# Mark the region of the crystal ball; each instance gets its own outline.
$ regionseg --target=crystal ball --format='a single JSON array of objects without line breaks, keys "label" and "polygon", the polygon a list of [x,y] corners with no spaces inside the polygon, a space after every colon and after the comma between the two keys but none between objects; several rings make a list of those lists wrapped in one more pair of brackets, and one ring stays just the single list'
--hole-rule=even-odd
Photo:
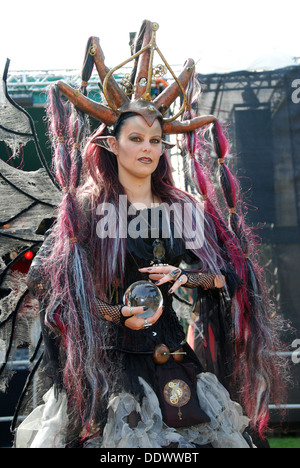
[{"label": "crystal ball", "polygon": [[154,284],[148,281],[144,280],[140,280],[130,285],[127,289],[124,294],[123,300],[125,305],[131,307],[147,306],[148,310],[138,315],[138,317],[146,318],[152,316],[163,303],[163,299],[162,294],[159,288]]}]

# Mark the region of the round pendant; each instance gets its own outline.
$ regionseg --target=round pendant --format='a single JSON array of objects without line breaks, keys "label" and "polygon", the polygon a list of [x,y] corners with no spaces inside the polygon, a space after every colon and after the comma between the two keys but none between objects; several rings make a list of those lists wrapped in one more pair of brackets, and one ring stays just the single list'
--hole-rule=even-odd
[{"label": "round pendant", "polygon": [[162,241],[158,239],[156,239],[153,243],[153,254],[155,258],[155,259],[160,260],[165,256],[165,249]]},{"label": "round pendant", "polygon": [[189,387],[187,383],[182,380],[176,379],[169,382],[165,385],[163,393],[165,399],[167,403],[173,406],[180,408],[188,403],[191,397],[191,392]]}]

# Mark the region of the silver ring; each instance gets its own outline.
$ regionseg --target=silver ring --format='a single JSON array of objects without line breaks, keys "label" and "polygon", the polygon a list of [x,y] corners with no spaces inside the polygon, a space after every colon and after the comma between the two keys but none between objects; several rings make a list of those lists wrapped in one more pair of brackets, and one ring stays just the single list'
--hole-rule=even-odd
[{"label": "silver ring", "polygon": [[180,277],[177,281],[180,283],[182,283],[184,279],[182,278],[184,277]]},{"label": "silver ring", "polygon": [[144,323],[143,328],[147,328],[152,326],[152,325],[150,322],[149,324],[147,318],[144,318]]},{"label": "silver ring", "polygon": [[132,315],[132,309],[134,308],[130,307],[129,310],[129,311]]},{"label": "silver ring", "polygon": [[181,275],[181,272],[180,268],[178,272],[178,269],[174,269],[176,270],[173,270],[169,273],[172,279],[175,280]]}]

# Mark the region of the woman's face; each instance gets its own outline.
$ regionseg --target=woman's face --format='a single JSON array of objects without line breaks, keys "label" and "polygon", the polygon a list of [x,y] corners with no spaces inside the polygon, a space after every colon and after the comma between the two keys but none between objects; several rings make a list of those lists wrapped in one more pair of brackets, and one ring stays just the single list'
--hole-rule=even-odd
[{"label": "woman's face", "polygon": [[156,170],[162,151],[162,129],[158,120],[155,120],[151,128],[141,116],[132,116],[124,121],[120,134],[117,139],[113,138],[111,142],[111,146],[112,150],[116,156],[118,164],[119,178],[124,178],[125,175],[137,178],[142,178],[149,177]]}]

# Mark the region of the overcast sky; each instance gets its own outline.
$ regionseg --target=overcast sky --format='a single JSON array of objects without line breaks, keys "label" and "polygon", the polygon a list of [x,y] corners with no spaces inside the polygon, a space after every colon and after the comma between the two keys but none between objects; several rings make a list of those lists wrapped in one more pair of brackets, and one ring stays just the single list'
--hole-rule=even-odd
[{"label": "overcast sky", "polygon": [[40,0],[15,0],[10,2],[3,0],[1,4],[0,51],[0,67],[8,57],[11,61],[10,70],[81,69],[87,38],[92,35],[100,37],[100,42],[106,57],[106,63],[110,68],[129,57],[129,31],[138,31],[143,20],[148,19],[159,24],[157,35],[157,43],[170,65],[182,65],[189,56],[197,62],[197,71],[205,73],[233,71],[247,68],[260,56],[267,53],[295,56],[300,56],[299,22],[300,0],[287,0],[281,3],[267,0],[254,0],[247,2],[240,0],[216,0],[212,1],[192,0],[164,0],[152,2],[145,0],[115,1],[91,0],[85,1],[51,0],[47,2]]}]

